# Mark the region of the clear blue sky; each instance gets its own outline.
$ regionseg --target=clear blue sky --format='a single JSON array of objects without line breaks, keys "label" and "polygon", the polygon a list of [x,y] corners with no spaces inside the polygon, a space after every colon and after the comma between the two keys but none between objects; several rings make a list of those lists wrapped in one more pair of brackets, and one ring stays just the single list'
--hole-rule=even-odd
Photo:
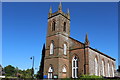
[{"label": "clear blue sky", "polygon": [[[9,3],[3,3],[3,26],[2,30],[3,32],[3,38],[2,36],[3,42],[2,41],[3,45],[2,51],[3,49],[3,56],[2,54],[3,60],[3,65],[4,67],[10,64],[21,69],[25,69],[33,67],[31,66],[33,61],[29,58],[34,55],[35,57],[35,68],[38,68],[40,63],[41,57],[41,53],[43,45],[46,41],[47,25],[47,19],[50,6],[52,6],[53,12],[57,11],[59,3],[50,3],[44,2],[46,3],[41,2],[35,3],[31,2],[11,3],[13,2]],[[84,42],[85,34],[88,33],[89,40],[90,42],[90,46],[97,49],[106,54],[116,59],[116,63],[118,66],[118,16],[117,3],[110,2],[102,3],[98,2],[98,3],[89,2],[82,3],[84,2],[74,2],[76,3],[70,2],[63,2],[62,5],[63,11],[66,12],[68,7],[70,9],[71,23],[70,27],[71,31],[70,30],[71,34],[70,36],[82,42]]]}]

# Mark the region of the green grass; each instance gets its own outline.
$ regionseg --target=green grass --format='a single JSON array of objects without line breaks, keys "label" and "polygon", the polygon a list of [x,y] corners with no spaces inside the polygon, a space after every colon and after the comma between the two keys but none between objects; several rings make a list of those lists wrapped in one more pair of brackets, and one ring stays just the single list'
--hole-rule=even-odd
[{"label": "green grass", "polygon": [[16,78],[18,77],[7,76],[7,77],[4,78]]},{"label": "green grass", "polygon": [[63,80],[107,80],[105,79],[101,76],[89,75],[81,75],[79,78],[75,79],[65,78],[67,79],[60,79]]},{"label": "green grass", "polygon": [[82,79],[85,78],[104,78],[102,76],[98,76],[92,75],[82,75],[78,78]]}]

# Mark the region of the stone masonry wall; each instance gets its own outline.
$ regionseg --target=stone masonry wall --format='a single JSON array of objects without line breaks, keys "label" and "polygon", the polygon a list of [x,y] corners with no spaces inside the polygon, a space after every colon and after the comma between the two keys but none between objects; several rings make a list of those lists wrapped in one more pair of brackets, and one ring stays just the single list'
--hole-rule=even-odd
[{"label": "stone masonry wall", "polygon": [[110,72],[110,77],[114,76],[113,75],[112,68],[112,64],[114,68],[114,72],[115,70],[115,61],[97,52],[89,48],[89,73],[90,75],[94,75],[95,73],[95,68],[94,64],[95,62],[94,61],[96,56],[98,63],[98,75],[101,76],[102,74],[102,60],[103,60],[105,64],[105,66],[104,70],[105,68],[104,73],[105,71],[105,76],[108,77],[108,68],[107,64],[109,63],[110,64],[110,68],[109,72],[110,70],[109,74]]}]

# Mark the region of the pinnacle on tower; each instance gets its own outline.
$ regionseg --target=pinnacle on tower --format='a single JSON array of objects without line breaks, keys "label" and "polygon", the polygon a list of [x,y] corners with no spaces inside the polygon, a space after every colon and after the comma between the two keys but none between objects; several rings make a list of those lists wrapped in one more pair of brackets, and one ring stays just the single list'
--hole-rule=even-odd
[{"label": "pinnacle on tower", "polygon": [[69,14],[70,14],[69,9],[68,7],[67,12]]},{"label": "pinnacle on tower", "polygon": [[61,1],[58,8],[59,11],[62,11],[62,6]]},{"label": "pinnacle on tower", "polygon": [[48,12],[48,17],[51,17],[52,13],[52,7],[50,5],[49,14]]},{"label": "pinnacle on tower", "polygon": [[90,43],[88,39],[88,34],[86,34],[85,40],[85,44],[87,45],[91,44]]},{"label": "pinnacle on tower", "polygon": [[49,13],[52,13],[52,7],[50,5]]},{"label": "pinnacle on tower", "polygon": [[68,19],[70,19],[70,15],[69,8],[67,10]]}]

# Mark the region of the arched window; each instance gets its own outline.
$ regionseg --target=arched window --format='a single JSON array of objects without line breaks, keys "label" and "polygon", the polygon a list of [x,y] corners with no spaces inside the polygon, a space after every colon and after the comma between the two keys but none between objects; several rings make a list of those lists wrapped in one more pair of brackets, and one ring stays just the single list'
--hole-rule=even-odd
[{"label": "arched window", "polygon": [[72,60],[72,78],[78,78],[78,60],[76,56],[74,56]]},{"label": "arched window", "polygon": [[107,72],[108,70],[108,77],[110,77],[110,68],[109,61],[107,65],[108,69]]},{"label": "arched window", "polygon": [[50,66],[48,70],[48,78],[53,78],[53,68]]},{"label": "arched window", "polygon": [[54,52],[54,42],[52,41],[50,45],[50,54],[53,54]]},{"label": "arched window", "polygon": [[63,31],[67,32],[66,31],[66,22],[64,22]]},{"label": "arched window", "polygon": [[114,67],[112,63],[112,77],[114,77]]},{"label": "arched window", "polygon": [[55,31],[55,26],[56,24],[54,20],[52,23],[52,31]]},{"label": "arched window", "polygon": [[66,55],[67,49],[67,47],[65,43],[64,45],[64,55]]},{"label": "arched window", "polygon": [[98,76],[98,63],[96,57],[95,59],[95,67],[94,65],[95,69],[95,75]]},{"label": "arched window", "polygon": [[102,76],[105,76],[105,70],[104,61],[102,59]]},{"label": "arched window", "polygon": [[66,72],[66,67],[64,66],[62,70],[62,72],[66,73],[67,71]]}]

